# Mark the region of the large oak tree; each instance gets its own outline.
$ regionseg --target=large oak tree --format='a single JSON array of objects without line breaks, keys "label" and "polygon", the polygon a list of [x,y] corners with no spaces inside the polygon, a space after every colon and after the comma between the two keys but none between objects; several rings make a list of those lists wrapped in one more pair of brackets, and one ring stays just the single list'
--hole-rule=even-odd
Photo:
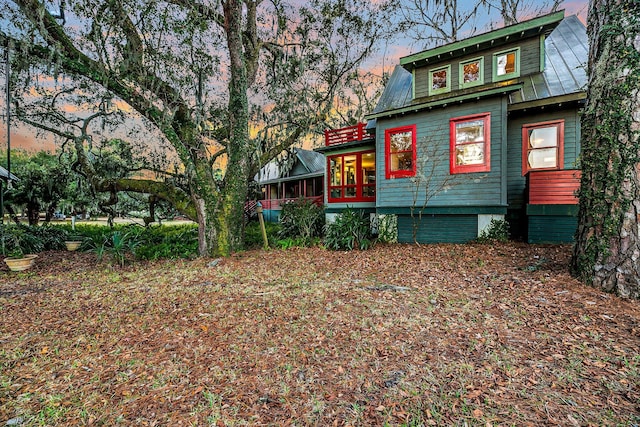
[{"label": "large oak tree", "polygon": [[582,119],[582,145],[579,223],[571,268],[577,276],[593,286],[625,297],[640,298],[640,147],[639,143],[640,121],[640,4],[634,0],[591,0],[588,25],[589,45],[587,102]]},{"label": "large oak tree", "polygon": [[[1,12],[4,24],[0,30],[0,45],[11,48],[15,74],[13,90],[22,119],[55,134],[76,151],[75,168],[89,179],[95,191],[139,191],[167,201],[199,224],[199,246],[201,254],[228,254],[242,247],[243,213],[248,183],[259,165],[315,130],[334,125],[333,117],[350,120],[361,117],[366,107],[367,83],[369,78],[358,69],[391,26],[381,25],[380,6],[363,0],[317,0],[287,3],[279,0],[59,0],[10,0],[7,9]],[[114,105],[127,104],[147,126],[147,132],[136,137],[136,144],[149,145],[156,135],[172,148],[177,167],[156,179],[123,177],[117,179],[100,176],[87,153],[92,137],[91,122],[113,119]],[[52,93],[48,111],[25,107],[35,84]],[[79,119],[61,117],[60,98],[64,92],[67,103],[76,101],[87,114]],[[336,101],[346,107],[336,115]],[[73,84],[60,90],[60,85],[71,80]],[[46,73],[56,80],[42,79]]]}]

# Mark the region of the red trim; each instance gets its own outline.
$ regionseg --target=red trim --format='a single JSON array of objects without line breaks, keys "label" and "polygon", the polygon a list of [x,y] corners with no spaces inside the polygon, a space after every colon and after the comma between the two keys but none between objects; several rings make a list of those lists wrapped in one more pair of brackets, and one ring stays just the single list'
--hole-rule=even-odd
[{"label": "red trim", "polygon": [[578,204],[578,199],[577,194],[580,184],[581,171],[577,170],[548,170],[544,171],[532,171],[527,174],[528,190],[528,203],[537,205],[544,204]]},{"label": "red trim", "polygon": [[[363,196],[363,189],[366,187],[373,187],[375,192],[375,182],[372,184],[363,184],[362,156],[366,154],[375,153],[375,149],[367,151],[346,153],[327,157],[327,172],[326,176],[327,182],[327,199],[329,203],[338,202],[368,202],[376,200],[375,195],[373,197],[369,196],[367,197]],[[356,156],[356,185],[348,185],[344,184],[344,179],[345,175],[344,170],[344,156]],[[331,185],[331,160],[339,157],[342,158],[340,175],[341,185]],[[344,197],[347,188],[356,188],[356,197]],[[332,189],[340,189],[342,197],[332,197]]]},{"label": "red trim", "polygon": [[365,131],[366,123],[358,123],[358,124],[351,126],[338,129],[328,129],[324,131],[325,137],[325,145],[329,146],[342,144],[350,142],[359,141],[373,138],[373,136]]},{"label": "red trim", "polygon": [[[548,121],[531,124],[523,125],[522,130],[522,176],[526,175],[529,171],[560,170],[564,169],[564,119]],[[558,134],[558,146],[556,163],[556,167],[548,168],[529,168],[528,163],[529,146],[528,135],[529,135],[528,131],[531,129],[549,127],[556,126]]]},{"label": "red trim", "polygon": [[[457,174],[464,173],[485,172],[490,171],[490,149],[491,145],[490,130],[491,121],[490,118],[490,112],[486,112],[484,113],[471,115],[452,118],[450,120],[450,174]],[[456,124],[462,122],[472,121],[482,119],[484,122],[483,129],[484,133],[483,150],[483,164],[465,165],[456,165],[456,135]]]},{"label": "red trim", "polygon": [[[385,130],[385,175],[386,179],[401,178],[415,176],[416,172],[416,125],[414,124]],[[411,132],[412,138],[412,146],[411,150],[412,156],[412,162],[411,169],[405,169],[392,171],[390,158],[391,154],[390,147],[390,136],[397,133],[402,133],[404,132]],[[398,153],[409,152],[409,150],[405,151],[398,151],[393,153]]]}]

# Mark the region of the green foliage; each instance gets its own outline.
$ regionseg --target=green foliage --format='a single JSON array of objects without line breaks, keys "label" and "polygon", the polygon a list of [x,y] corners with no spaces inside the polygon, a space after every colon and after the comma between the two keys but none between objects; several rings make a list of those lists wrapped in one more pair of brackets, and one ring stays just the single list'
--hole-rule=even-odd
[{"label": "green foliage", "polygon": [[326,227],[325,244],[329,249],[336,250],[348,250],[359,249],[363,250],[367,249],[372,245],[373,241],[370,228],[370,220],[359,210],[347,209],[338,215],[335,221]]},{"label": "green foliage", "polygon": [[309,246],[314,242],[314,238],[321,237],[324,224],[324,208],[307,199],[300,198],[292,202],[286,203],[283,207],[280,216],[280,228],[279,237],[284,239],[288,238],[292,238],[298,241],[301,246]]},{"label": "green foliage", "polygon": [[[258,221],[250,221],[245,228],[245,248],[250,249],[263,247],[263,241],[262,232]],[[265,222],[265,228],[270,248],[271,247],[275,246],[281,229],[280,224]]]},{"label": "green foliage", "polygon": [[[101,259],[108,254],[114,255],[118,263],[123,260],[122,255],[129,252],[134,254],[136,258],[150,260],[165,259],[194,258],[198,254],[197,228],[196,224],[175,225],[177,226],[168,225],[145,227],[137,225],[117,225],[112,228],[100,225],[77,224],[76,229],[73,233],[77,236],[76,240],[82,240],[86,242],[81,248],[92,250]],[[66,229],[68,234],[72,233],[69,225],[63,225],[58,227]]]},{"label": "green foliage", "polygon": [[68,233],[64,230],[56,227],[48,226],[41,226],[43,227],[12,224],[0,224],[0,250],[3,255],[15,255],[31,253],[38,253],[47,250],[58,250],[64,248],[64,242],[67,238]]},{"label": "green foliage", "polygon": [[68,193],[68,185],[70,173],[70,165],[55,155],[45,152],[31,154],[18,151],[12,153],[12,171],[20,180],[13,183],[14,187],[7,195],[8,202],[14,205],[26,207],[31,226],[37,224],[39,212],[43,208],[51,215],[56,207]]},{"label": "green foliage", "polygon": [[397,228],[397,215],[392,215],[389,214],[385,215],[378,215],[378,241],[388,243],[392,243],[397,242],[398,229]]},{"label": "green foliage", "polygon": [[143,228],[139,227],[142,230],[139,236],[140,242],[135,249],[136,258],[149,260],[166,259],[191,258],[197,257],[198,251],[198,238],[197,225],[190,225],[170,226],[156,226]]},{"label": "green foliage", "polygon": [[500,242],[507,242],[509,239],[509,225],[506,220],[502,220],[492,219],[489,225],[486,229],[482,231],[480,235],[476,240],[481,243]]}]

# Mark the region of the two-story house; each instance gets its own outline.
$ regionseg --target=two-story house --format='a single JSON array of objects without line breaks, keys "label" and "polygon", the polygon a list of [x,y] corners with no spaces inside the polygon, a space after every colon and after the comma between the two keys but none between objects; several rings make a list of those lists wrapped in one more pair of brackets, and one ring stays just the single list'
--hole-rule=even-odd
[{"label": "two-story house", "polygon": [[575,194],[579,180],[577,165],[580,149],[580,112],[585,100],[587,45],[586,28],[575,16],[565,17],[561,11],[401,58],[392,74],[376,107],[367,117],[367,133],[316,149],[327,157],[325,203],[330,217],[348,206],[363,209],[376,214],[397,216],[398,241],[439,242],[466,242],[474,239],[495,219],[507,219],[513,236],[532,242],[562,242],[571,240],[576,228],[577,201]]}]

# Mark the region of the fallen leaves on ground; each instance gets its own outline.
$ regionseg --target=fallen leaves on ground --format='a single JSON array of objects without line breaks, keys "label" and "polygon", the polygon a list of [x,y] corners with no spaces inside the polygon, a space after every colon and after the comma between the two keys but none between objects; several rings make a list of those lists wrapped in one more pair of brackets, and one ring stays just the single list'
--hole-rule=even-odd
[{"label": "fallen leaves on ground", "polygon": [[43,252],[32,270],[18,274],[0,270],[0,424],[22,425],[294,425],[298,426],[543,425],[636,425],[640,420],[640,305],[579,284],[566,271],[571,247],[511,243],[496,245],[380,245],[369,251],[333,252],[318,248],[244,252],[211,264],[211,259],[136,262],[122,269],[97,262],[91,253]]}]

